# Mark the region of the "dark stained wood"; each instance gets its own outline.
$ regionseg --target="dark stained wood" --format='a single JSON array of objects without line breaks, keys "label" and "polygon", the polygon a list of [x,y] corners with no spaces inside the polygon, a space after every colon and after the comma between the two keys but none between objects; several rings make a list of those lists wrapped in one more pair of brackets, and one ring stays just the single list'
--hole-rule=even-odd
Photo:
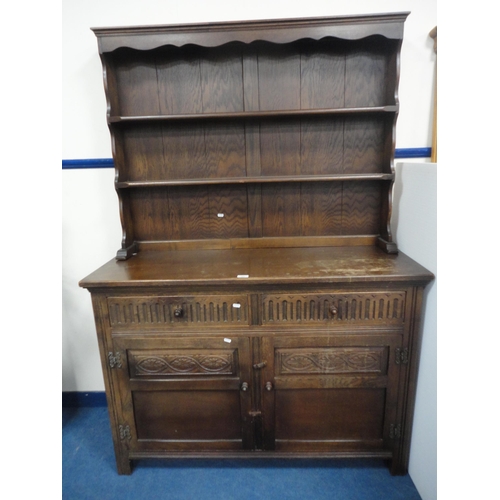
[{"label": "dark stained wood", "polygon": [[[276,283],[288,286],[293,283],[321,284],[344,283],[410,282],[425,283],[432,279],[431,273],[404,254],[388,255],[375,246],[345,247],[333,247],[292,248],[226,249],[206,250],[197,249],[182,251],[143,251],[126,262],[117,261],[113,259],[80,282],[85,287],[132,287],[179,285],[179,284],[206,285],[212,284],[221,285],[251,284],[262,285]],[[248,275],[248,278],[238,278],[238,275]]]},{"label": "dark stained wood", "polygon": [[342,201],[342,234],[352,235],[353,234],[373,234],[378,233],[381,209],[381,187],[379,183],[367,182],[362,184],[351,182],[343,182]]},{"label": "dark stained wood", "polygon": [[190,445],[199,450],[202,441],[213,440],[241,440],[241,422],[238,391],[219,391],[215,390],[205,391],[134,391],[134,406],[138,440],[198,441]]},{"label": "dark stained wood", "polygon": [[[102,55],[109,77],[108,100],[112,105],[108,119],[112,131],[118,175],[116,184],[125,220],[123,226],[127,248],[136,241],[203,240],[230,237],[248,238],[331,235],[377,235],[393,247],[390,227],[391,199],[384,190],[382,201],[373,186],[327,185],[350,176],[392,176],[393,131],[396,114],[397,55],[401,42],[379,36],[353,41],[334,39],[333,35],[317,40],[308,36],[285,44],[270,43],[265,39],[246,45],[239,41],[219,46],[188,44],[178,47],[166,44],[142,53],[126,47]],[[158,223],[143,216],[142,194],[124,195],[122,189],[137,186],[158,188],[162,186],[227,183],[233,178],[238,183],[263,183],[262,187],[245,189],[245,213],[239,220],[246,219],[239,230],[221,231],[205,213],[211,194],[198,188],[184,193],[200,200],[194,204],[181,193],[166,189],[163,195],[154,194],[157,206],[150,213],[160,214]],[[286,181],[299,182],[303,175],[307,181],[326,180],[324,187],[291,185]],[[369,197],[373,210],[364,211],[357,208],[364,196]],[[200,207],[200,215],[194,216],[194,206]],[[141,93],[147,95],[141,108]],[[338,29],[334,20],[330,29]]]},{"label": "dark stained wood", "polygon": [[95,29],[102,61],[123,237],[118,256],[79,282],[91,292],[118,472],[130,475],[132,459],[159,457],[365,457],[390,459],[393,475],[407,472],[418,363],[423,288],[434,276],[396,248],[390,229],[394,175],[394,129],[399,106],[397,92],[404,13],[353,17],[219,23],[194,25]]}]

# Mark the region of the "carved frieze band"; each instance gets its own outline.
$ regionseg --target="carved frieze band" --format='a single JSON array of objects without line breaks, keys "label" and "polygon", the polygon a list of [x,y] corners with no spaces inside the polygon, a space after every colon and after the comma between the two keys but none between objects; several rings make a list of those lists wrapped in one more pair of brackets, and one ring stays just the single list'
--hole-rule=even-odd
[{"label": "carved frieze band", "polygon": [[129,353],[129,360],[132,377],[146,377],[169,375],[208,375],[235,374],[234,352],[225,351],[193,354],[181,353],[170,353],[157,351],[154,353],[142,354],[133,352]]},{"label": "carved frieze band", "polygon": [[381,373],[385,372],[384,360],[385,358],[385,347],[357,348],[334,348],[324,348],[303,350],[291,349],[280,349],[276,351],[277,361],[277,373],[282,374],[301,373],[299,374],[312,373],[351,373],[355,372],[372,373]]},{"label": "carved frieze band", "polygon": [[200,324],[215,323],[241,323],[248,324],[248,317],[247,296],[229,296],[215,297],[210,298],[196,297],[110,297],[108,303],[110,322],[112,326],[128,324],[191,324],[196,323]]},{"label": "carved frieze band", "polygon": [[402,323],[404,318],[406,292],[353,293],[324,295],[267,295],[263,297],[262,314],[263,323],[272,322],[325,322],[348,321],[369,321],[376,322],[382,320],[386,322]]}]

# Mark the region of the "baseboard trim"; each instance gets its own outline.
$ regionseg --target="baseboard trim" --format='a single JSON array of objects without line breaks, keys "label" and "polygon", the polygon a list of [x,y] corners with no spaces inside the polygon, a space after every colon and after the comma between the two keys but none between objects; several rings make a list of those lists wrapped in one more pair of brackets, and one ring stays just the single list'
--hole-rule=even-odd
[{"label": "baseboard trim", "polygon": [[106,396],[104,391],[86,392],[66,392],[62,392],[62,407],[106,407],[107,405]]}]

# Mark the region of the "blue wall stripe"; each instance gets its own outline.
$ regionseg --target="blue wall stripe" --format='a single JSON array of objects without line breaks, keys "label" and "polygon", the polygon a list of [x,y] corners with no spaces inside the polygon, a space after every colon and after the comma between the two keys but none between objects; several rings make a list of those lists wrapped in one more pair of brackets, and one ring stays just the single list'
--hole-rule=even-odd
[{"label": "blue wall stripe", "polygon": [[395,150],[395,159],[408,158],[430,158],[431,156],[432,148],[428,147],[429,148],[401,148]]},{"label": "blue wall stripe", "polygon": [[105,393],[103,390],[98,392],[62,392],[62,407],[106,407],[107,403]]},{"label": "blue wall stripe", "polygon": [[[62,169],[104,168],[114,168],[114,163],[112,158],[101,158],[99,159],[80,159],[62,160]],[[431,147],[427,148],[403,148],[395,150],[395,159],[410,158],[431,158]]]},{"label": "blue wall stripe", "polygon": [[70,169],[93,168],[114,168],[114,162],[112,158],[102,158],[100,159],[82,159],[62,160],[62,169]]}]

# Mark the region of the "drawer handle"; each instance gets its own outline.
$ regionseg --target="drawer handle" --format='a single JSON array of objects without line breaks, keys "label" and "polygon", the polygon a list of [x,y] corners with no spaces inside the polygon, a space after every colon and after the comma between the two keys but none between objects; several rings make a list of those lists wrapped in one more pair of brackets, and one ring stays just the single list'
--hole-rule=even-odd
[{"label": "drawer handle", "polygon": [[241,385],[241,391],[245,392],[248,391],[249,386],[247,382],[243,382]]},{"label": "drawer handle", "polygon": [[179,318],[183,317],[183,315],[184,313],[182,308],[176,308],[174,311],[174,317]]},{"label": "drawer handle", "polygon": [[333,305],[329,308],[329,312],[332,317],[335,317],[338,313],[338,308],[334,305]]},{"label": "drawer handle", "polygon": [[265,386],[265,388],[267,391],[271,391],[273,388],[273,384],[271,382],[267,382]]}]

